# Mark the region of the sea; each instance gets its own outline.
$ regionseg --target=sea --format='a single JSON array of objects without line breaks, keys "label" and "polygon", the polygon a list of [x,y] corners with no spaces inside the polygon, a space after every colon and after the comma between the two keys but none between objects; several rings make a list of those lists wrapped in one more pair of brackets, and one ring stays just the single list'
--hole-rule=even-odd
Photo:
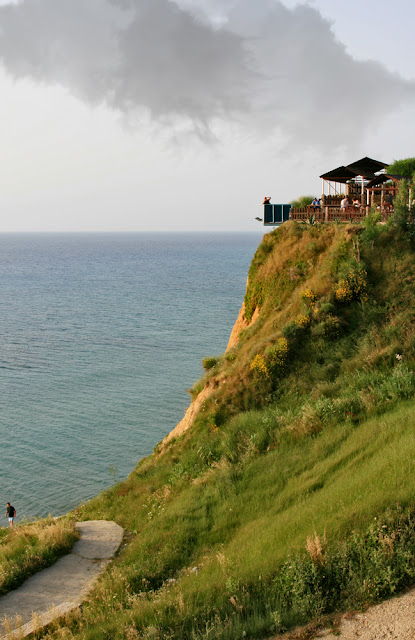
[{"label": "sea", "polygon": [[19,520],[65,513],[127,475],[181,419],[190,401],[188,390],[203,373],[201,361],[204,357],[224,352],[244,296],[249,265],[262,236],[260,229],[255,233],[197,233],[67,234],[0,234],[0,505],[9,501],[15,506]]}]

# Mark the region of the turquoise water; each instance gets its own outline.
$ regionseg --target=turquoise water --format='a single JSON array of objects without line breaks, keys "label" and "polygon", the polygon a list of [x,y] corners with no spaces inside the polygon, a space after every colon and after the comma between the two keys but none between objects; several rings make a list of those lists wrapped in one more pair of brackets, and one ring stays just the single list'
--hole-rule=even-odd
[{"label": "turquoise water", "polygon": [[249,265],[261,237],[260,233],[239,234],[0,234],[0,404],[0,434],[3,454],[0,469],[0,500],[12,502],[21,518],[60,514],[98,493],[112,482],[111,466],[118,468],[117,478],[125,477],[179,421],[189,403],[187,390],[202,373],[201,358],[223,352],[243,299]]}]

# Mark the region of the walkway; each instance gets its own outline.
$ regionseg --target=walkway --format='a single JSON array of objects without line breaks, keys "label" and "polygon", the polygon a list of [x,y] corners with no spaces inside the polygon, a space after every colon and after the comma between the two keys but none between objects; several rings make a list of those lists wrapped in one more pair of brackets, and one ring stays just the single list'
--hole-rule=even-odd
[{"label": "walkway", "polygon": [[[0,640],[25,637],[36,628],[44,626],[54,619],[79,606],[86,597],[97,578],[103,571],[118,549],[123,537],[123,529],[114,522],[104,521],[88,521],[75,524],[81,538],[75,543],[71,553],[61,558],[52,566],[32,576],[20,587],[0,599]],[[17,616],[19,629],[14,633],[9,630],[16,627]]]}]

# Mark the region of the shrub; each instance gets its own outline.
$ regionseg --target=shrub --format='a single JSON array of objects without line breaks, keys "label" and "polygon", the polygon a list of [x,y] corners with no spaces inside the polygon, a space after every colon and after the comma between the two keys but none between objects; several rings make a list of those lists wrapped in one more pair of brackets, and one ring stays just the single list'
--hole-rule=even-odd
[{"label": "shrub", "polygon": [[295,324],[299,327],[303,329],[305,329],[310,326],[311,321],[311,317],[309,315],[299,314],[295,320]]},{"label": "shrub", "polygon": [[[408,201],[408,189],[410,185],[409,181],[403,180],[399,186],[398,193],[395,199],[394,214],[393,212],[392,220],[395,225],[404,232],[412,245],[415,245],[415,222],[412,208],[410,208]],[[415,177],[412,183],[412,189],[415,190]]]},{"label": "shrub", "polygon": [[202,362],[204,369],[207,371],[213,368],[218,362],[218,358],[211,356],[209,357],[205,357]]},{"label": "shrub", "polygon": [[333,550],[327,549],[326,536],[320,537],[316,534],[307,540],[307,555],[291,557],[282,567],[274,579],[275,592],[279,600],[279,619],[283,624],[292,610],[296,612],[297,621],[305,621],[341,608],[351,607],[356,608],[392,595],[405,586],[411,584],[415,577],[413,562],[415,551],[415,524],[413,511],[402,512],[398,507],[395,512],[388,512],[383,519],[375,518],[365,534],[353,533],[347,541]]},{"label": "shrub", "polygon": [[333,313],[335,311],[335,307],[332,303],[328,302],[324,302],[320,304],[320,313],[324,315],[327,314]]},{"label": "shrub", "polygon": [[287,339],[283,337],[276,341],[278,342],[269,349],[266,354],[266,359],[269,366],[273,369],[280,368],[284,366],[288,353],[288,344]]},{"label": "shrub", "polygon": [[304,327],[294,321],[282,327],[282,334],[290,343],[292,345],[301,343],[305,335]]},{"label": "shrub", "polygon": [[313,196],[305,195],[304,195],[290,202],[293,208],[305,208],[312,203],[313,199],[314,199]]},{"label": "shrub", "polygon": [[307,306],[312,308],[315,304],[317,301],[317,296],[315,293],[311,288],[307,288],[300,292],[300,298],[306,305]]},{"label": "shrub", "polygon": [[400,361],[390,374],[385,377],[382,382],[375,387],[372,392],[376,405],[380,408],[384,405],[390,404],[400,399],[407,399],[412,397],[415,392],[415,373],[404,363]]},{"label": "shrub", "polygon": [[340,332],[340,321],[338,317],[329,313],[327,314],[323,323],[323,332],[326,337],[331,338],[335,338],[339,336]]},{"label": "shrub", "polygon": [[275,373],[275,371],[282,368],[285,364],[288,353],[288,341],[283,337],[278,340],[276,344],[268,348],[265,354],[265,356],[258,354],[254,357],[250,365],[250,368],[258,378],[270,378],[271,373]]},{"label": "shrub", "polygon": [[253,359],[250,365],[251,370],[257,377],[262,378],[267,378],[270,376],[270,372],[267,366],[264,356],[257,354]]},{"label": "shrub", "polygon": [[364,230],[360,237],[361,237],[362,244],[370,245],[373,250],[375,241],[385,228],[378,224],[381,219],[381,214],[377,211],[371,211],[367,217],[363,220]]},{"label": "shrub", "polygon": [[351,268],[348,272],[345,278],[338,281],[334,288],[335,299],[339,302],[345,304],[352,302],[353,300],[357,300],[363,302],[367,300],[367,272],[362,268]]}]

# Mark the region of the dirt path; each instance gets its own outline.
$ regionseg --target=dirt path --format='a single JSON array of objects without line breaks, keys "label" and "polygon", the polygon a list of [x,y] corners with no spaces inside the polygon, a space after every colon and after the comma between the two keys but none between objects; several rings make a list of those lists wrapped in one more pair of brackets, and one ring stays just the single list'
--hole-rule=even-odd
[{"label": "dirt path", "polygon": [[317,636],[326,640],[379,640],[415,640],[415,589],[401,596],[391,599],[373,607],[364,613],[349,618],[345,616],[342,620],[340,628],[340,634],[335,635],[326,631]]},{"label": "dirt path", "polygon": [[[91,589],[97,577],[105,568],[118,549],[123,536],[123,529],[114,522],[104,521],[89,521],[75,524],[80,534],[80,539],[75,544],[71,553],[63,557],[52,566],[31,577],[19,588],[0,599],[0,638],[20,638],[32,632],[35,627],[45,626],[53,619],[79,606]],[[16,621],[20,629],[14,633],[9,633],[10,629],[16,628]]]}]

